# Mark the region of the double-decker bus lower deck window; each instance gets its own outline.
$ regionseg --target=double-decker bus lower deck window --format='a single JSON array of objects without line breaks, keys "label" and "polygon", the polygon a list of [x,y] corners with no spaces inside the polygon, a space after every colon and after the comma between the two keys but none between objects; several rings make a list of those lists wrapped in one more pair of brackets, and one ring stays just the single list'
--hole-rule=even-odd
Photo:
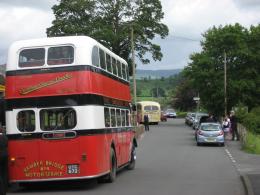
[{"label": "double-decker bus lower deck window", "polygon": [[110,113],[109,108],[104,108],[104,113],[105,123],[105,127],[110,127]]},{"label": "double-decker bus lower deck window", "polygon": [[130,126],[130,117],[128,109],[126,112],[126,126]]},{"label": "double-decker bus lower deck window", "polygon": [[19,131],[24,132],[31,132],[35,131],[35,112],[32,110],[28,110],[24,111],[20,111],[17,115],[17,127]]},{"label": "double-decker bus lower deck window", "polygon": [[126,119],[125,114],[125,110],[121,110],[122,122],[122,126],[126,126]]},{"label": "double-decker bus lower deck window", "polygon": [[52,130],[62,130],[73,129],[76,125],[76,112],[74,109],[70,108],[58,108],[56,109],[44,109],[40,111],[40,125],[41,129],[45,131]]},{"label": "double-decker bus lower deck window", "polygon": [[110,110],[111,112],[111,125],[112,127],[116,127],[116,118],[115,109],[110,108],[112,109]]},{"label": "double-decker bus lower deck window", "polygon": [[50,47],[48,50],[48,62],[47,60],[48,65],[53,65],[68,64],[72,64],[74,60],[74,48],[71,46],[61,46],[57,47]]},{"label": "double-decker bus lower deck window", "polygon": [[43,66],[45,62],[45,49],[43,48],[37,48],[33,49],[25,49],[20,52],[19,57],[19,67],[32,67]]},{"label": "double-decker bus lower deck window", "polygon": [[121,127],[121,118],[120,109],[116,109],[116,115],[117,123],[117,127]]}]

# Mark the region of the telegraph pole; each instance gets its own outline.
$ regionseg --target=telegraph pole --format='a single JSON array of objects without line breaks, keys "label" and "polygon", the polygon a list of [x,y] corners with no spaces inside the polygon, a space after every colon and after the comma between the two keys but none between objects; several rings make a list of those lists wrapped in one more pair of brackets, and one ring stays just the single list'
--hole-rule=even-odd
[{"label": "telegraph pole", "polygon": [[227,74],[226,59],[226,53],[224,49],[224,101],[225,113],[225,117],[227,114]]},{"label": "telegraph pole", "polygon": [[132,58],[132,64],[133,84],[134,99],[134,103],[136,106],[136,80],[135,76],[136,78],[135,71],[136,73],[135,66],[135,61],[134,46],[134,30],[132,25],[131,30],[131,42]]}]

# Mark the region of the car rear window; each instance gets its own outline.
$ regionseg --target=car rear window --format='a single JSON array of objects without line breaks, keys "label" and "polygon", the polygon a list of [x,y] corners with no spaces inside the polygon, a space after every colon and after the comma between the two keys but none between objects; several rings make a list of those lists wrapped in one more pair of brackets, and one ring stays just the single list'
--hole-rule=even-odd
[{"label": "car rear window", "polygon": [[216,124],[205,124],[201,126],[201,130],[208,131],[217,131],[221,130],[220,125]]}]

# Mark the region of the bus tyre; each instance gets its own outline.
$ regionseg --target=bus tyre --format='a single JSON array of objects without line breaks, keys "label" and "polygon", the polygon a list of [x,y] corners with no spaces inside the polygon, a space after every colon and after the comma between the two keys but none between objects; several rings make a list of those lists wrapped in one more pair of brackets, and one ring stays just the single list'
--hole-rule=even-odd
[{"label": "bus tyre", "polygon": [[127,167],[128,170],[132,170],[135,169],[136,157],[136,150],[133,142],[132,147],[131,154],[131,158],[129,163]]},{"label": "bus tyre", "polygon": [[106,182],[110,183],[114,182],[116,178],[117,164],[115,152],[113,148],[111,148],[110,157],[110,171],[108,175],[107,174]]}]

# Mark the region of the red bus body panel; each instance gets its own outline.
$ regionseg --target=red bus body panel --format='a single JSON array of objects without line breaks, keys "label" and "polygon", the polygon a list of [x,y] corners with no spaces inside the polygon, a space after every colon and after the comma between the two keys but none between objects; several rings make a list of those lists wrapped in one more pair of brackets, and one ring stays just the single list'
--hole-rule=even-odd
[{"label": "red bus body panel", "polygon": [[51,73],[30,75],[8,76],[6,78],[6,99],[21,98],[41,97],[48,96],[69,95],[78,94],[95,94],[113,98],[127,101],[131,101],[129,90],[129,85],[119,82],[113,79],[100,74],[87,71],[75,71],[71,72],[65,72]]},{"label": "red bus body panel", "polygon": [[[48,180],[71,179],[92,178],[103,175],[109,171],[110,143],[114,140],[116,147],[116,153],[118,157],[118,166],[126,164],[130,159],[130,153],[131,137],[133,136],[133,132],[120,134],[118,133],[106,135],[86,136],[81,136],[73,139],[49,140],[37,139],[31,140],[9,141],[9,153],[16,158],[14,162],[9,162],[9,180],[12,182],[19,182]],[[67,174],[67,164],[75,164],[79,165],[79,173],[75,174]]]},{"label": "red bus body panel", "polygon": [[[91,135],[81,135],[74,138],[66,139],[49,140],[38,138],[26,139],[26,135],[23,139],[14,139],[9,141],[9,178],[10,182],[23,182],[76,179],[97,177],[106,174],[110,169],[110,154],[111,144],[114,143],[117,157],[117,165],[120,166],[129,163],[134,131],[124,131],[120,133],[97,134]],[[109,77],[101,74],[89,71],[73,71],[69,72],[62,72],[38,74],[9,76],[6,77],[6,99],[14,99],[53,96],[81,94],[94,94],[128,102],[131,101],[129,85],[125,82],[120,82]],[[75,174],[67,174],[67,166],[68,164],[79,165],[79,173]]]}]

